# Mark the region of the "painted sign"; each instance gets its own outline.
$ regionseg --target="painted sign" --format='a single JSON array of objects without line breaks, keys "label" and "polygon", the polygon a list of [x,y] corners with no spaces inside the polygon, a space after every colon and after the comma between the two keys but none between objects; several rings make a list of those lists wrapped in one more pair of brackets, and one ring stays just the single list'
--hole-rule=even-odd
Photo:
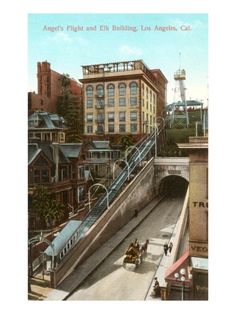
[{"label": "painted sign", "polygon": [[208,245],[207,243],[191,242],[190,240],[189,245],[190,256],[207,257],[208,257]]}]

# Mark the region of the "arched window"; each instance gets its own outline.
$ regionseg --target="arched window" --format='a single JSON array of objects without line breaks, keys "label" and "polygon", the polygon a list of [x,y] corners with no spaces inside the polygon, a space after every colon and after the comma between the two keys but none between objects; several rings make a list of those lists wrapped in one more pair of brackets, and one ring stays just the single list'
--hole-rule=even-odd
[{"label": "arched window", "polygon": [[103,96],[104,94],[104,90],[103,85],[97,85],[96,89],[97,91],[97,96]]},{"label": "arched window", "polygon": [[119,84],[119,96],[125,96],[126,92],[126,85],[124,83],[120,83],[122,84]]},{"label": "arched window", "polygon": [[93,97],[93,86],[89,85],[88,87],[87,85],[86,92],[86,96],[89,97]]},{"label": "arched window", "polygon": [[114,84],[109,84],[107,87],[108,93],[108,97],[113,97],[114,95],[114,93],[115,89]]},{"label": "arched window", "polygon": [[137,93],[138,86],[136,82],[132,82],[130,85],[130,94],[132,95],[136,95]]}]

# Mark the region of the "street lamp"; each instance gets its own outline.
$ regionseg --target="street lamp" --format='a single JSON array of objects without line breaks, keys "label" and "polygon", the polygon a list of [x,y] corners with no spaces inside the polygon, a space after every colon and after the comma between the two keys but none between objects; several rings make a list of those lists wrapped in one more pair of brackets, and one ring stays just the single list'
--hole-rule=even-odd
[{"label": "street lamp", "polygon": [[107,188],[102,184],[98,183],[93,184],[89,189],[88,192],[89,210],[90,212],[91,208],[90,195],[90,190],[95,186],[100,186],[105,189],[106,193],[107,205],[107,210],[109,207],[109,196]]},{"label": "street lamp", "polygon": [[115,175],[114,170],[115,172],[115,166],[117,162],[121,161],[125,162],[126,165],[128,170],[128,179],[129,181],[130,172],[130,168],[128,163],[127,160],[121,159],[119,159],[115,161],[113,165],[113,170],[112,171],[113,177],[112,175],[113,181],[115,179]]},{"label": "street lamp", "polygon": [[174,276],[176,280],[182,283],[182,288],[181,299],[183,302],[184,298],[184,286],[185,282],[189,279],[190,281],[192,278],[192,274],[189,273],[187,277],[186,270],[185,268],[181,268],[180,271],[175,273]]}]

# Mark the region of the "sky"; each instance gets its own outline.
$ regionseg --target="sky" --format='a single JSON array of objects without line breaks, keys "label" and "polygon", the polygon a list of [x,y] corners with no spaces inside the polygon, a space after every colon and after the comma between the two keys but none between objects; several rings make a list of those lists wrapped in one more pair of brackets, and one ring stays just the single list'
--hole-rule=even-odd
[{"label": "sky", "polygon": [[[82,78],[82,65],[142,59],[149,68],[159,68],[168,79],[167,103],[179,100],[179,91],[173,92],[176,84],[173,77],[174,73],[181,67],[186,70],[186,99],[192,99],[203,100],[207,106],[208,92],[208,14],[138,14],[28,14],[28,91],[37,91],[37,62],[46,60],[51,63],[51,68],[60,73],[67,73],[77,80]],[[129,30],[118,30],[119,27]]]}]

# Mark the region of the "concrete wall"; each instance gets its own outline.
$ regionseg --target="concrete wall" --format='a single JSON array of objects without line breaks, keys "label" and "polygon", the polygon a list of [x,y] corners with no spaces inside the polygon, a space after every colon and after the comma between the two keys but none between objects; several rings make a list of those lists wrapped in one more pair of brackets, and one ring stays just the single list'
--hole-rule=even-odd
[{"label": "concrete wall", "polygon": [[52,274],[52,285],[55,287],[69,275],[77,265],[82,263],[84,261],[104,243],[112,236],[132,218],[133,218],[136,210],[140,211],[144,207],[156,196],[155,192],[153,159],[152,158],[137,175],[125,188],[111,205],[108,211],[104,212],[102,216],[98,220],[88,231],[84,237],[71,250],[65,257],[62,263],[58,265],[58,267]]},{"label": "concrete wall", "polygon": [[177,175],[182,177],[188,181],[189,181],[189,158],[185,157],[168,157],[170,158],[164,157],[165,158],[157,157],[159,158],[155,158],[154,164],[156,169],[155,170],[158,174],[158,178],[163,178],[168,176],[171,175]]}]

